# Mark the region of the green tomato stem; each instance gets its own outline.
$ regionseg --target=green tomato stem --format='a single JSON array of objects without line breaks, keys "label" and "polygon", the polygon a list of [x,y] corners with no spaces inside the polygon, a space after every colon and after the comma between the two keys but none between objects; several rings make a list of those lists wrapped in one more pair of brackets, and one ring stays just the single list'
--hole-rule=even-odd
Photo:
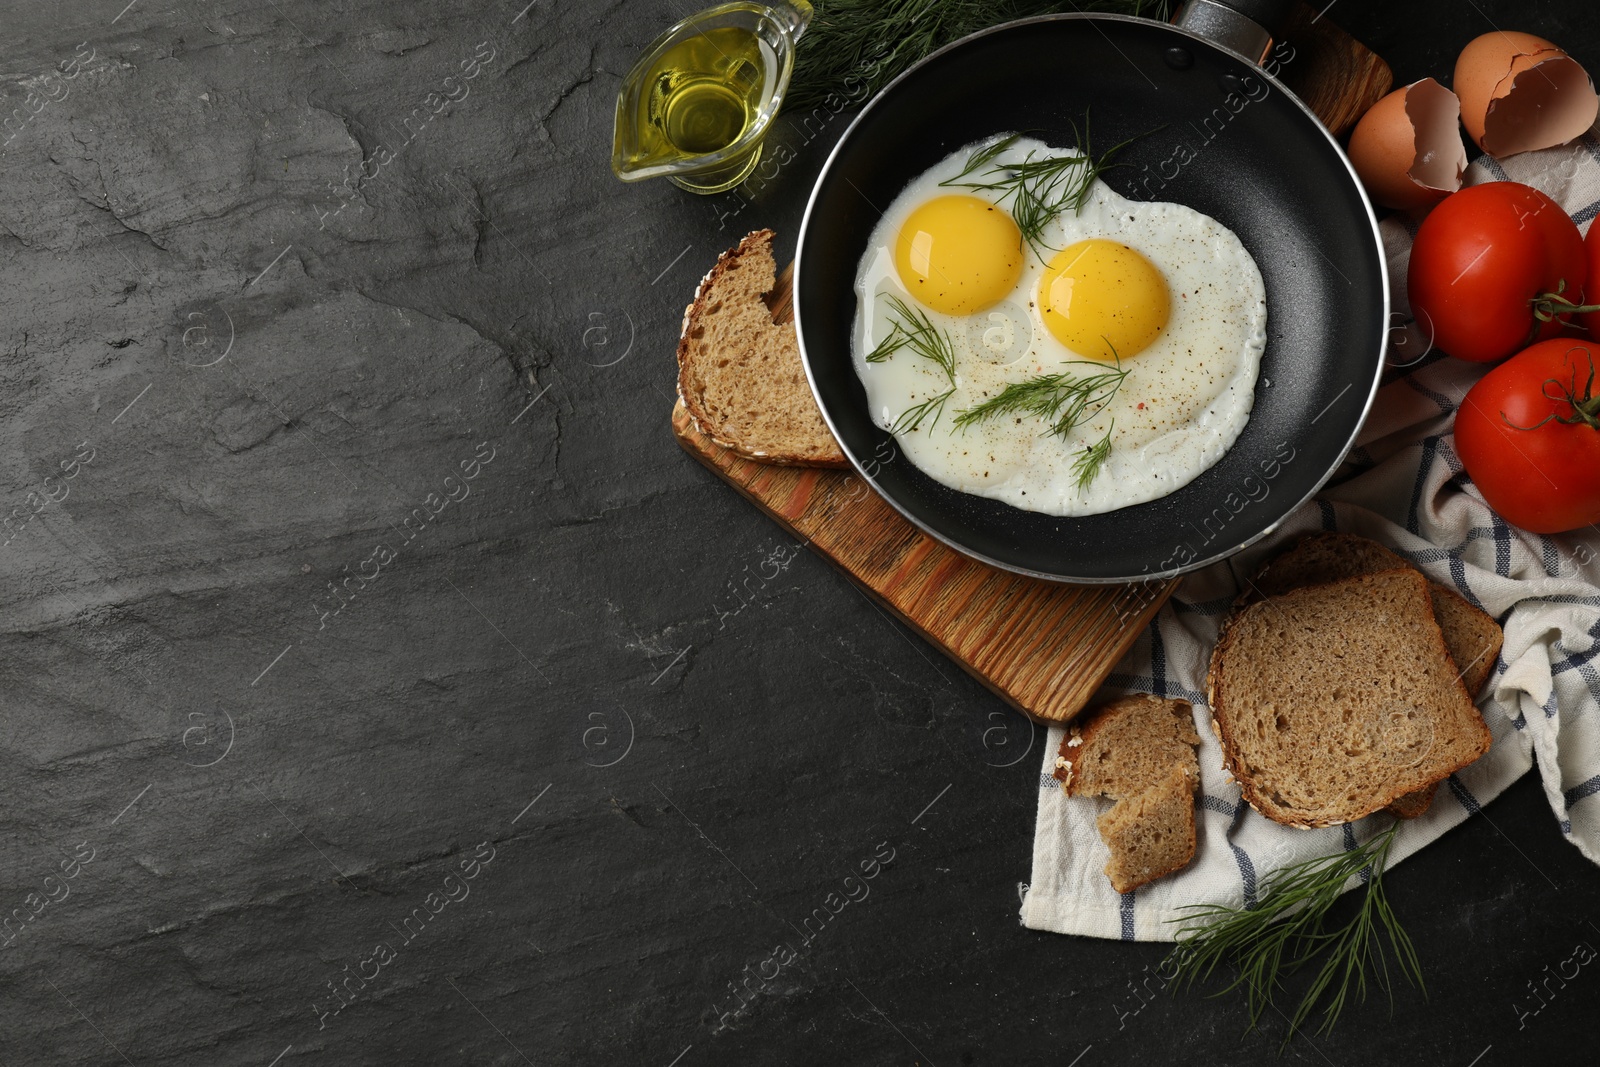
[{"label": "green tomato stem", "polygon": [[[1600,398],[1593,394],[1595,371],[1593,355],[1585,350],[1589,357],[1589,373],[1584,387],[1582,397],[1578,396],[1575,373],[1568,384],[1554,378],[1545,380],[1541,387],[1542,394],[1549,399],[1567,403],[1572,408],[1572,414],[1568,416],[1552,413],[1530,427],[1523,427],[1511,422],[1502,410],[1502,418],[1508,426],[1520,430],[1532,430],[1537,429],[1553,421],[1563,425],[1583,425],[1600,432]],[[1552,394],[1548,388],[1554,384],[1559,395]]]},{"label": "green tomato stem", "polygon": [[1574,314],[1600,311],[1600,304],[1576,304],[1564,296],[1566,284],[1564,278],[1558,282],[1558,289],[1554,292],[1545,292],[1529,299],[1529,303],[1537,323],[1546,323],[1558,318]]}]

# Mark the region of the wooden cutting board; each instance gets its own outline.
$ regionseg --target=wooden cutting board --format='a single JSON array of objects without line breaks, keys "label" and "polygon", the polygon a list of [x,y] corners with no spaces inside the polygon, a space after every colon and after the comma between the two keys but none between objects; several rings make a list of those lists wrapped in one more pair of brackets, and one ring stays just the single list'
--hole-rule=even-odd
[{"label": "wooden cutting board", "polygon": [[[1065,722],[1081,710],[1176,586],[1176,581],[1127,586],[1078,586],[1027,578],[983,564],[952,550],[909,523],[852,472],[761,464],[725,450],[697,431],[680,401],[673,410],[672,425],[682,448],[853,580],[873,599],[1018,710],[1044,724]],[[1392,76],[1385,62],[1304,4],[1285,37],[1295,53],[1280,75],[1335,132],[1342,134],[1391,87]],[[775,322],[792,321],[791,268],[784,268],[772,298]]]}]

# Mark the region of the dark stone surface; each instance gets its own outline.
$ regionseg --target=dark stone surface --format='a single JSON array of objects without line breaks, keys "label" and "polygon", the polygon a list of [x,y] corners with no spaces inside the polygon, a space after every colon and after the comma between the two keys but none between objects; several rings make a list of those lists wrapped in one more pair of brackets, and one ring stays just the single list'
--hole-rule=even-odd
[{"label": "dark stone surface", "polygon": [[[1028,877],[1039,743],[1026,724],[803,550],[736,613],[728,590],[793,544],[678,449],[670,433],[674,339],[684,301],[714,254],[752,226],[773,225],[791,250],[805,195],[844,117],[820,131],[781,124],[797,160],[746,193],[698,200],[661,183],[621,187],[605,165],[619,72],[686,3],[469,3],[147,0],[49,4],[4,0],[3,111],[46,100],[0,152],[0,487],[12,525],[0,554],[0,890],[16,936],[0,950],[0,1060],[8,1064],[873,1063],[1239,1063],[1273,1058],[1282,1022],[1247,1037],[1239,1001],[1132,997],[1163,949],[1034,934],[1017,925],[1017,885]],[[1528,986],[1600,934],[1600,874],[1564,841],[1532,777],[1391,879],[1431,984],[1349,1013],[1334,1036],[1291,1044],[1285,1063],[1574,1063],[1600,999],[1600,972],[1585,968],[1536,1014]],[[1333,15],[1388,55],[1401,79],[1446,74],[1459,45],[1494,22],[1546,33],[1600,69],[1600,16],[1590,4],[1343,2]],[[865,861],[894,856],[773,982],[755,971]],[[737,1018],[730,985],[748,973],[761,992]],[[370,577],[347,604],[329,586],[356,573]],[[342,1011],[329,984],[363,971]],[[374,153],[387,162],[356,190],[353,176]]]}]

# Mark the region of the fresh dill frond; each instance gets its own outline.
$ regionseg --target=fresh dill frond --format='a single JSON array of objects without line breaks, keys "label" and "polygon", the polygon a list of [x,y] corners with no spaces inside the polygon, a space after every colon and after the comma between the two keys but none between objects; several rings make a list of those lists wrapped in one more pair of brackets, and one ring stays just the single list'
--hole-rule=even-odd
[{"label": "fresh dill frond", "polygon": [[914,63],[939,48],[973,32],[1014,19],[1049,13],[1089,10],[1139,15],[1167,21],[1172,5],[1168,0],[909,0],[816,0],[814,16],[800,42],[795,72],[784,105],[784,111],[809,111],[821,105],[836,113],[847,106],[858,106]]},{"label": "fresh dill frond", "polygon": [[1094,481],[1112,451],[1112,435],[1115,427],[1113,419],[1104,436],[1094,444],[1086,447],[1075,460],[1071,471],[1075,475],[1077,488],[1081,490],[1086,488]]},{"label": "fresh dill frond", "polygon": [[886,361],[895,353],[906,346],[909,341],[909,335],[902,327],[899,322],[893,322],[890,331],[865,357],[866,362],[877,363]]},{"label": "fresh dill frond", "polygon": [[868,362],[882,362],[901,348],[909,348],[918,355],[935,363],[954,386],[956,370],[956,351],[950,336],[934,324],[924,312],[909,306],[897,296],[890,294],[885,298],[895,317],[891,324],[890,333],[865,357]]},{"label": "fresh dill frond", "polygon": [[960,175],[939,183],[943,186],[987,191],[997,194],[1003,204],[1009,197],[1009,208],[1023,238],[1042,260],[1049,247],[1043,241],[1045,231],[1057,217],[1069,210],[1075,214],[1082,211],[1096,180],[1114,165],[1114,157],[1132,141],[1124,141],[1096,157],[1090,147],[1088,114],[1081,135],[1075,123],[1071,124],[1079,155],[1037,158],[1033,150],[1019,163],[996,163],[995,159],[1019,137],[1015,134],[975,152]]},{"label": "fresh dill frond", "polygon": [[[1383,885],[1383,874],[1400,822],[1353,850],[1311,859],[1274,872],[1265,879],[1256,909],[1196,905],[1193,915],[1183,918],[1176,945],[1163,965],[1183,987],[1210,978],[1218,966],[1237,971],[1235,978],[1216,995],[1243,988],[1252,1030],[1273,1003],[1283,979],[1320,958],[1318,970],[1290,1018],[1284,1045],[1320,1006],[1323,1011],[1318,1033],[1329,1033],[1349,1000],[1364,1001],[1369,977],[1394,1002],[1387,957],[1392,956],[1401,975],[1427,994],[1415,948],[1388,904]],[[1351,878],[1366,877],[1356,915],[1336,929],[1328,929],[1328,914]]]},{"label": "fresh dill frond", "polygon": [[956,390],[953,385],[949,389],[919,404],[905,410],[891,427],[891,432],[897,434],[917,430],[924,419],[931,415],[930,430],[935,426],[947,403]]},{"label": "fresh dill frond", "polygon": [[936,424],[956,386],[956,350],[950,336],[934,324],[924,312],[912,307],[895,295],[885,297],[893,315],[890,331],[865,358],[869,362],[883,362],[902,349],[907,349],[939,366],[950,388],[904,411],[891,427],[891,432],[900,433],[917,429],[924,419],[931,417],[930,429]]},{"label": "fresh dill frond", "polygon": [[962,179],[983,169],[1001,154],[1012,146],[1022,135],[1018,133],[1014,133],[976,151],[969,157],[962,171],[953,177],[940,182],[939,186],[946,187],[959,185]]},{"label": "fresh dill frond", "polygon": [[[1100,410],[1115,394],[1128,374],[1118,360],[1115,369],[1082,376],[1061,372],[1041,375],[1009,384],[997,395],[958,413],[955,423],[958,429],[1006,414],[1026,414],[1036,416],[1050,423],[1048,432],[1063,438],[1075,427]],[[1068,365],[1102,368],[1103,364],[1081,361]]]}]

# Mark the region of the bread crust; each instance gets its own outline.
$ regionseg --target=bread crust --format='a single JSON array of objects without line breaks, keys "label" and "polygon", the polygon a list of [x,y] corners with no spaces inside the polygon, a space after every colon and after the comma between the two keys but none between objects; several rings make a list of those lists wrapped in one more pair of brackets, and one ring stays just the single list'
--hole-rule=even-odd
[{"label": "bread crust", "polygon": [[[696,430],[718,445],[750,460],[775,465],[820,467],[838,469],[848,468],[850,463],[835,441],[829,438],[830,451],[814,455],[760,451],[716,432],[716,423],[702,406],[700,393],[689,381],[694,355],[691,346],[691,330],[701,319],[727,273],[748,256],[765,256],[770,259],[774,232],[767,228],[748,233],[737,246],[722,253],[715,264],[700,281],[692,300],[685,310],[676,354],[678,365],[677,394]],[[771,297],[770,287],[763,296]]]}]

